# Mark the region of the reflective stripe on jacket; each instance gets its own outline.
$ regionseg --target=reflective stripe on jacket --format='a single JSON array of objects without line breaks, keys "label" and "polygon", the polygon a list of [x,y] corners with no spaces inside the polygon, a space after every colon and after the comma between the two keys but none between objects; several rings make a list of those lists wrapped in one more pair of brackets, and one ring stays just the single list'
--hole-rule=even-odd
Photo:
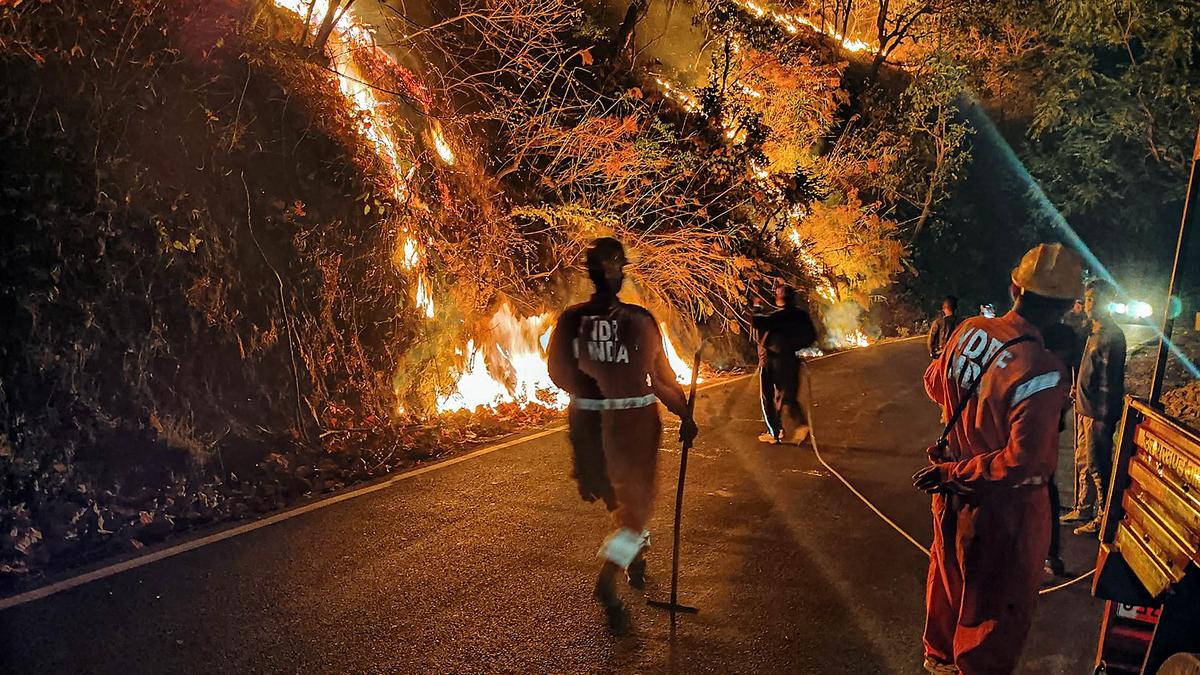
[{"label": "reflective stripe on jacket", "polygon": [[973,317],[965,320],[955,333],[953,341],[926,370],[924,381],[927,394],[942,410],[945,421],[986,362],[1006,342],[1021,335],[1032,335],[1036,340],[1015,345],[1000,352],[984,377],[974,398],[967,403],[962,418],[949,435],[949,453],[954,461],[946,462],[945,475],[956,487],[969,491],[995,486],[1016,486],[1032,478],[1049,476],[1057,468],[1059,415],[1068,401],[1071,380],[1058,359],[1043,346],[1038,329],[1013,311],[999,318]]}]

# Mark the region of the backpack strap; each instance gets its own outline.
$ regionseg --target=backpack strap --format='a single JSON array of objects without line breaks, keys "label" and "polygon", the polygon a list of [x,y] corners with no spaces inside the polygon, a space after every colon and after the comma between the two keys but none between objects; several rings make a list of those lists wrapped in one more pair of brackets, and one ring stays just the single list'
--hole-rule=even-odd
[{"label": "backpack strap", "polygon": [[1020,343],[1036,341],[1034,337],[1029,335],[1021,335],[1002,344],[983,365],[978,376],[971,384],[956,406],[952,415],[943,430],[937,442],[938,448],[945,448],[948,443],[947,439],[950,432],[959,422],[968,402],[975,394],[986,372],[999,355],[1007,349]]}]

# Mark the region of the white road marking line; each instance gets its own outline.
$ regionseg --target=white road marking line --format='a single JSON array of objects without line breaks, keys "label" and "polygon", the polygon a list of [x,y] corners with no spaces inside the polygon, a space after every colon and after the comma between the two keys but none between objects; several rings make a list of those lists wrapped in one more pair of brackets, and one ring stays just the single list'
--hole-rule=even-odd
[{"label": "white road marking line", "polygon": [[[238,536],[345,501],[391,487],[400,482],[442,469],[501,450],[558,433],[567,429],[567,425],[561,424],[532,434],[493,445],[456,457],[404,472],[377,483],[332,496],[248,523],[171,546],[18,594],[0,599],[0,611],[46,597],[158,561]],[[751,377],[752,373],[732,377],[698,387],[698,392],[736,382]]]}]

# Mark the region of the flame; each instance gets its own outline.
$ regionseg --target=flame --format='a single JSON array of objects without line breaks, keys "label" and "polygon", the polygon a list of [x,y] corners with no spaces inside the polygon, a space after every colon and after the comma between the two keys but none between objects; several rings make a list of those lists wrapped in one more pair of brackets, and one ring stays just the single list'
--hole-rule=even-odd
[{"label": "flame", "polygon": [[468,343],[465,353],[467,358],[461,375],[452,390],[437,399],[437,411],[444,412],[490,406],[510,402],[525,403],[538,402],[552,408],[563,409],[569,402],[568,395],[556,387],[549,377],[545,351],[553,325],[552,318],[549,313],[520,319],[513,312],[509,304],[504,302],[490,320],[491,338],[496,342],[489,348],[477,348],[473,341]]},{"label": "flame", "polygon": [[[436,407],[440,413],[510,402],[529,403],[536,401],[549,407],[563,409],[570,399],[550,381],[546,360],[546,349],[554,320],[547,314],[519,319],[505,302],[490,320],[491,338],[488,344],[479,347],[472,340],[459,353],[464,359],[462,371],[451,390],[437,398]],[[386,111],[351,56],[368,50],[376,57],[394,63],[393,58],[377,46],[371,30],[349,10],[342,15],[330,38],[329,48],[340,91],[356,113],[359,132],[369,140],[380,159],[387,165],[393,178],[392,195],[398,202],[404,199],[408,182],[416,168],[403,162]],[[429,280],[423,271],[425,252],[421,242],[411,231],[401,230],[398,235],[394,264],[415,274],[415,303],[427,319],[436,316]],[[457,158],[438,121],[434,121],[428,129],[434,150],[445,164],[453,165]],[[681,381],[689,381],[693,372],[670,342],[663,323],[663,345],[672,367]],[[659,84],[691,112],[700,107],[691,94],[660,79]],[[274,0],[277,5],[303,17],[309,10],[309,0]],[[316,0],[310,12],[313,17],[323,17],[328,8],[327,0]]]},{"label": "flame", "polygon": [[[669,363],[676,376],[677,381],[684,384],[690,383],[693,373],[691,365],[688,361],[682,358],[670,340],[666,322],[660,322],[659,327],[662,335],[663,347]],[[697,377],[697,382],[703,382],[702,378]]]},{"label": "flame", "polygon": [[674,85],[668,80],[659,77],[655,77],[656,82],[664,91],[669,97],[674,98],[689,112],[696,112],[700,107],[698,101],[683,87],[679,85]]},{"label": "flame", "polygon": [[444,137],[440,124],[435,121],[431,127],[431,134],[436,152],[445,164],[452,165],[455,163],[455,156],[452,149]]},{"label": "flame", "polygon": [[[790,34],[797,34],[801,25],[808,27],[824,35],[834,38],[847,50],[853,52],[868,52],[873,53],[877,51],[873,46],[862,40],[847,37],[828,25],[821,25],[797,13],[783,14],[771,11],[769,18]],[[759,3],[753,0],[734,0],[756,17],[761,18],[767,15],[768,10]]]},{"label": "flame", "polygon": [[426,318],[432,318],[436,315],[433,301],[427,289],[427,283],[423,274],[417,276],[417,284],[415,294],[415,300],[418,308],[422,310]]}]

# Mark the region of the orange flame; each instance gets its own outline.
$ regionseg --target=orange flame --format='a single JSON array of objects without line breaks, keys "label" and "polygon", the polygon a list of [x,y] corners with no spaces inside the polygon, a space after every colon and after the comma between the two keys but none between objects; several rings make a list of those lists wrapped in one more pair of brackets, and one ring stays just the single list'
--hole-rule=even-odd
[{"label": "orange flame", "polygon": [[[797,13],[790,13],[786,14],[770,11],[770,18],[778,25],[789,33],[794,34],[799,33],[799,26],[805,26],[835,39],[847,50],[853,52],[860,52],[864,51],[873,53],[877,50],[867,42],[845,36],[828,25],[821,25]],[[768,9],[758,2],[751,0],[734,0],[756,17],[761,19],[768,14]]]},{"label": "orange flame", "polygon": [[[693,372],[691,364],[685,359],[680,356],[677,350],[670,340],[666,322],[660,322],[659,327],[662,335],[663,347],[665,353],[673,371],[675,372],[677,381],[684,384],[690,383]],[[702,382],[703,378],[697,377],[697,382]]]},{"label": "orange flame", "polygon": [[431,134],[436,152],[445,164],[452,165],[455,163],[455,156],[452,149],[444,137],[440,124],[435,120],[431,126]]},{"label": "orange flame", "polygon": [[[551,408],[564,409],[570,400],[567,394],[556,388],[549,377],[545,352],[553,320],[548,314],[519,319],[506,302],[497,311],[490,321],[491,342],[479,347],[471,340],[460,353],[465,359],[462,370],[452,390],[438,397],[436,408],[440,413],[508,402],[529,403],[536,401]],[[389,168],[394,180],[393,195],[399,202],[404,197],[408,179],[415,167],[405,170],[391,126],[379,101],[350,56],[356,51],[370,50],[378,57],[393,62],[390,56],[378,47],[370,29],[348,11],[341,16],[331,37],[331,52],[341,93],[358,114],[360,133],[372,143],[376,152]],[[415,274],[415,303],[426,318],[434,318],[435,312],[429,281],[422,269],[425,255],[424,248],[413,232],[401,231],[394,257],[395,264]],[[434,149],[444,164],[453,165],[457,158],[438,121],[434,121],[428,129]],[[691,368],[678,354],[667,336],[664,323],[663,340],[668,359],[682,382],[691,379]],[[274,0],[277,5],[303,17],[309,10],[308,0]],[[697,107],[696,99],[679,89],[671,92],[691,110]],[[323,17],[328,7],[327,0],[316,0],[310,15]],[[669,90],[669,83],[660,82]]]},{"label": "orange flame", "polygon": [[479,349],[472,341],[467,344],[465,367],[453,390],[439,397],[436,408],[441,412],[490,406],[508,402],[527,403],[538,402],[549,407],[561,409],[566,407],[570,398],[555,386],[549,377],[545,351],[553,319],[547,314],[518,319],[508,303],[503,303],[490,321],[491,337],[495,342],[490,348]]}]

